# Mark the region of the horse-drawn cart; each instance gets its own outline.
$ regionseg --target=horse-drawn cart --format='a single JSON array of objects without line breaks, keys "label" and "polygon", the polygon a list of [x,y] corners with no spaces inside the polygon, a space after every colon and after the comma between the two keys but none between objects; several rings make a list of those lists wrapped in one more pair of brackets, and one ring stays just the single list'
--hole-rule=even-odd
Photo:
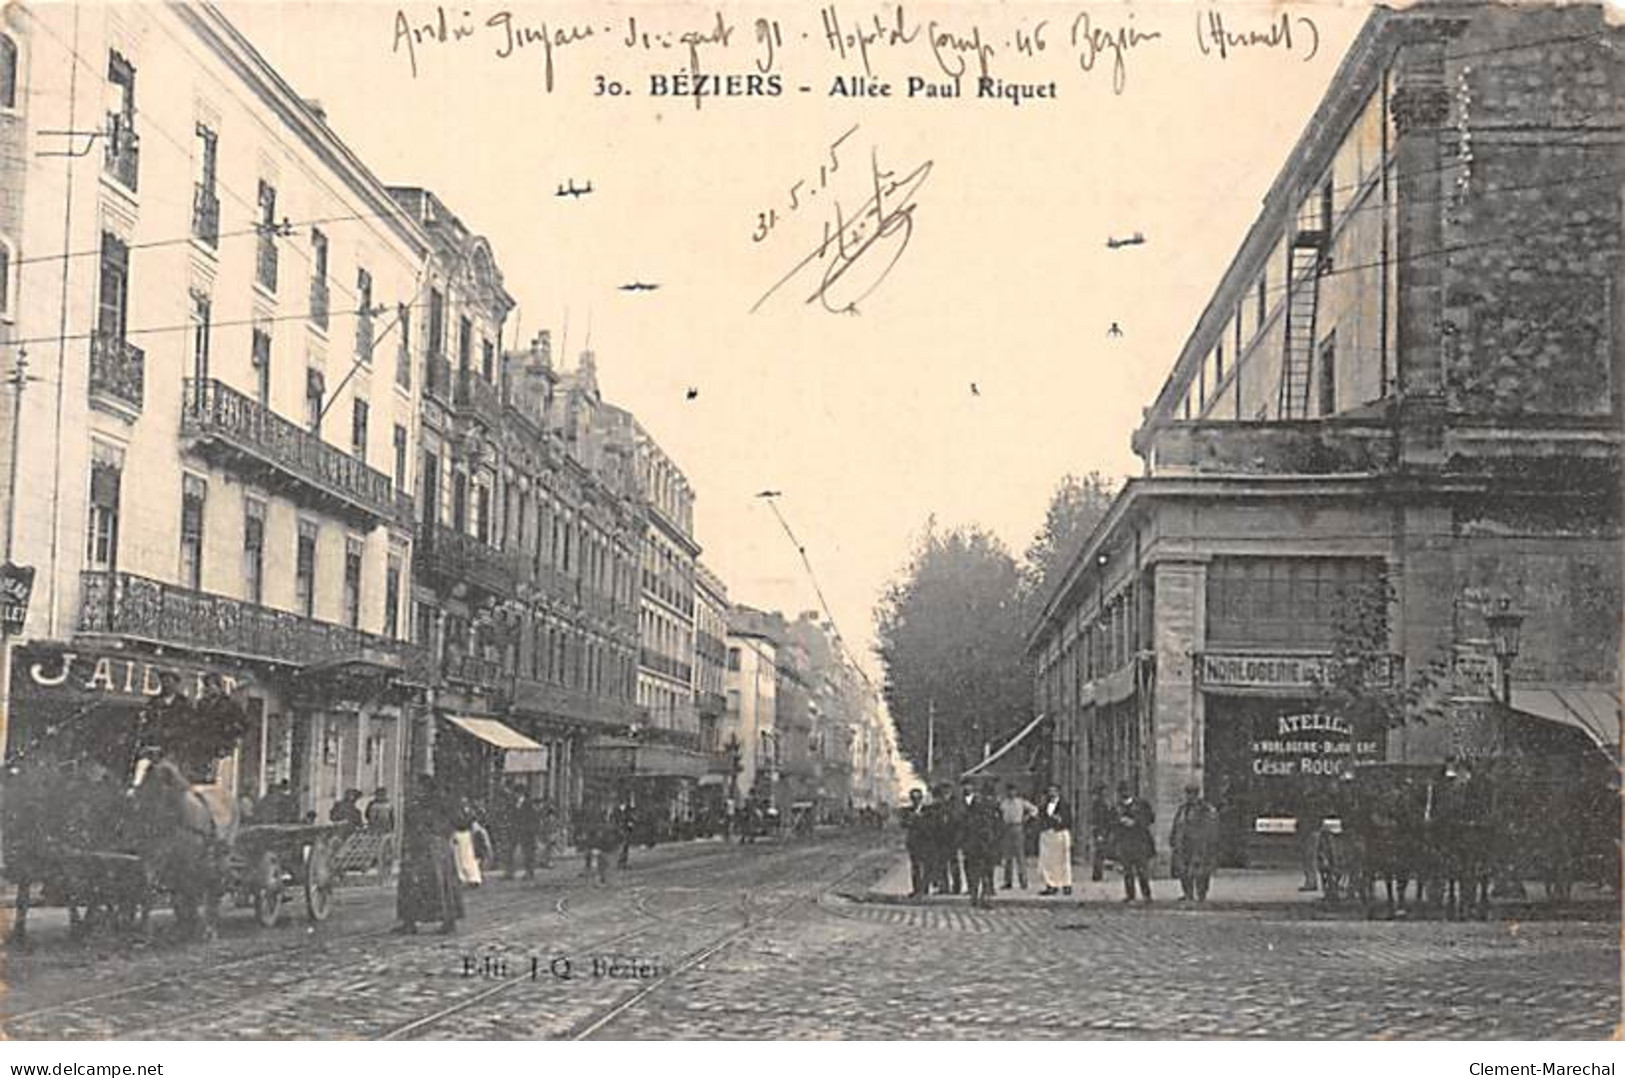
[{"label": "horse-drawn cart", "polygon": [[290,891],[302,891],[307,917],[313,922],[323,922],[330,916],[338,874],[334,854],[339,841],[338,826],[329,824],[260,824],[240,827],[228,861],[228,887],[239,906],[252,906],[258,923],[267,928],[276,925],[283,905]]}]

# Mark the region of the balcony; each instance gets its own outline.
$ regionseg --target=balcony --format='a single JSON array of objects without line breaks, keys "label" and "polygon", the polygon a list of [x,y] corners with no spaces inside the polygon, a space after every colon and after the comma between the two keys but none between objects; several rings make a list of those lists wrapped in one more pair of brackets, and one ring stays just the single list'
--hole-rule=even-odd
[{"label": "balcony", "polygon": [[409,498],[404,517],[391,478],[217,380],[186,379],[181,433],[195,451],[260,480],[312,505],[372,526],[389,521],[411,524]]},{"label": "balcony", "polygon": [[[274,238],[269,231],[262,231],[257,240],[255,281],[265,291],[275,294],[278,286],[278,267],[279,257]],[[261,228],[268,230],[271,226],[262,225]]]},{"label": "balcony", "polygon": [[309,315],[310,321],[324,331],[328,328],[330,309],[330,291],[328,282],[323,277],[313,277],[310,284]]},{"label": "balcony", "polygon": [[198,183],[194,185],[194,194],[192,214],[192,235],[212,249],[218,248],[219,238],[220,203],[218,194],[211,188]]},{"label": "balcony", "polygon": [[89,389],[92,394],[101,395],[136,411],[142,410],[144,398],[144,351],[124,340],[111,334],[98,332],[90,337]]},{"label": "balcony", "polygon": [[118,113],[109,113],[107,119],[106,134],[104,140],[104,170],[130,192],[137,191],[139,170],[139,137],[133,128],[131,117]]},{"label": "balcony", "polygon": [[640,651],[640,664],[645,668],[659,673],[687,684],[692,682],[692,669],[690,665],[660,654],[647,647],[642,647]]},{"label": "balcony", "polygon": [[123,572],[87,571],[81,574],[79,633],[102,633],[285,665],[360,663],[396,670],[403,669],[408,643],[235,599],[188,589]]},{"label": "balcony", "polygon": [[1365,421],[1314,420],[1299,422],[1227,422],[1174,424],[1156,432],[1151,458],[1153,474],[1282,475],[1322,475],[1371,473],[1392,470],[1395,460],[1393,430]]},{"label": "balcony", "polygon": [[521,677],[514,679],[513,706],[516,711],[525,714],[567,719],[582,723],[618,728],[632,725],[639,720],[639,711],[634,704],[530,678]]},{"label": "balcony", "polygon": [[481,422],[489,428],[494,430],[500,427],[503,414],[503,406],[499,392],[478,372],[470,367],[457,371],[455,399],[456,410]]},{"label": "balcony", "polygon": [[693,731],[650,726],[643,726],[638,729],[636,736],[638,742],[645,744],[667,745],[694,752],[700,752],[700,736],[697,731]]},{"label": "balcony", "polygon": [[437,579],[442,587],[453,588],[459,585],[470,585],[504,598],[514,598],[516,586],[511,560],[507,554],[474,537],[438,523],[426,523],[420,527],[415,549],[416,567],[425,577]]},{"label": "balcony", "polygon": [[449,407],[452,401],[452,380],[450,363],[443,356],[430,353],[425,362],[425,393]]}]

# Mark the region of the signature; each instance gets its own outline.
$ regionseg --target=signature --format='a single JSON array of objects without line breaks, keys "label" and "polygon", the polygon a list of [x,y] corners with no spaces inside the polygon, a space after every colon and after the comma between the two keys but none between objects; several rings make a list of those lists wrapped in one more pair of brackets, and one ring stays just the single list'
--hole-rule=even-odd
[{"label": "signature", "polygon": [[935,163],[929,160],[904,173],[881,166],[877,149],[871,149],[870,180],[872,195],[849,217],[839,200],[835,200],[832,218],[824,220],[821,242],[765,291],[750,309],[752,314],[782,288],[811,271],[818,274],[817,285],[803,302],[818,303],[829,313],[859,314],[858,306],[885,280],[907,249],[913,233],[917,193],[929,177]]},{"label": "signature", "polygon": [[1215,10],[1198,14],[1196,22],[1197,45],[1204,56],[1214,56],[1222,60],[1228,59],[1231,50],[1259,47],[1287,51],[1299,51],[1299,44],[1294,37],[1295,28],[1308,35],[1310,43],[1303,62],[1311,61],[1318,53],[1320,40],[1318,27],[1311,18],[1283,13],[1265,31],[1251,30],[1233,32],[1225,24],[1223,15]]}]

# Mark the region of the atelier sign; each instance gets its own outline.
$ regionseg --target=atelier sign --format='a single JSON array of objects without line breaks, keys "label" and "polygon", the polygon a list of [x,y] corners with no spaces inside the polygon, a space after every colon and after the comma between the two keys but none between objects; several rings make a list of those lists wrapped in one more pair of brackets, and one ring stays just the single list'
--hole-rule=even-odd
[{"label": "atelier sign", "polygon": [[1258,722],[1251,745],[1253,774],[1257,776],[1276,777],[1307,776],[1337,776],[1356,761],[1368,762],[1380,757],[1381,751],[1378,741],[1356,741],[1350,724],[1342,718],[1316,713],[1283,715],[1272,720]]}]

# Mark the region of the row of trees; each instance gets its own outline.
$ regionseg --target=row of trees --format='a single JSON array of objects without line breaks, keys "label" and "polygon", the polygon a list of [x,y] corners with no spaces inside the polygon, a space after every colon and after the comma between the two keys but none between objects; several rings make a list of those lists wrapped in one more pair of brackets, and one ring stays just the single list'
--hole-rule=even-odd
[{"label": "row of trees", "polygon": [[975,525],[944,529],[930,518],[897,579],[887,589],[876,611],[878,648],[885,670],[887,703],[897,728],[901,752],[923,773],[929,757],[940,771],[962,771],[1031,719],[1032,689],[1024,654],[1025,635],[1037,613],[1111,504],[1118,484],[1096,471],[1085,476],[1066,475],[1052,494],[1044,522],[1019,561],[994,535]]}]

